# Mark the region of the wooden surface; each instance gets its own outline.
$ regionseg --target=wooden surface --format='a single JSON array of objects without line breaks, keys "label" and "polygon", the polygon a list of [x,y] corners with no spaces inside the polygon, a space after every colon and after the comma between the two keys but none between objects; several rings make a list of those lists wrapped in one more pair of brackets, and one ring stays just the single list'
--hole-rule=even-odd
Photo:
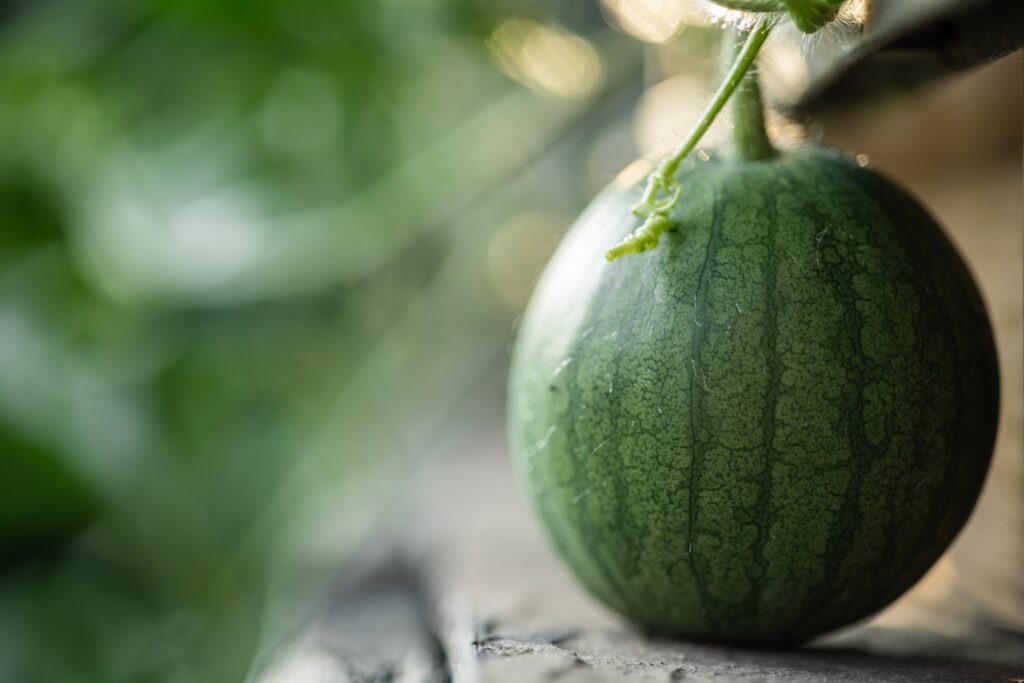
[{"label": "wooden surface", "polygon": [[872,621],[800,649],[761,650],[646,637],[586,596],[555,558],[531,517],[505,457],[500,433],[491,430],[447,444],[448,456],[432,456],[409,479],[409,507],[395,518],[392,544],[356,578],[333,593],[323,613],[297,634],[259,679],[262,683],[313,683],[341,681],[506,682],[549,681],[895,681],[1024,681],[1024,639],[977,625],[942,597],[941,565],[927,592],[915,591]]}]

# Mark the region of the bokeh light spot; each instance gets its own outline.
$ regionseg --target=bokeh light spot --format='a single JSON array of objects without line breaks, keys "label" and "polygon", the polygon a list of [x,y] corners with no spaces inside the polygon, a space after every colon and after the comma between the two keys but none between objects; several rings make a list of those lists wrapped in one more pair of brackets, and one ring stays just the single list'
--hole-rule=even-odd
[{"label": "bokeh light spot", "polygon": [[487,45],[496,64],[508,76],[535,90],[566,98],[582,98],[594,93],[604,78],[599,55],[593,46],[585,39],[559,26],[540,23],[529,19],[516,17],[502,22],[488,38]]}]

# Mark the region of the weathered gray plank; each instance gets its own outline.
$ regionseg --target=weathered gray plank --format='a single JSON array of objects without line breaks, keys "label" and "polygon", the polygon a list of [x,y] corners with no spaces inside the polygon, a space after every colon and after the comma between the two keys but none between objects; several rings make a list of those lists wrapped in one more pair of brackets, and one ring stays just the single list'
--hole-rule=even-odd
[{"label": "weathered gray plank", "polygon": [[312,618],[273,652],[269,662],[253,680],[257,683],[443,683],[448,680],[444,657],[425,618],[422,596],[414,577],[404,571],[399,561],[393,560],[387,563],[380,563],[365,577],[341,586],[323,601],[324,610]]}]

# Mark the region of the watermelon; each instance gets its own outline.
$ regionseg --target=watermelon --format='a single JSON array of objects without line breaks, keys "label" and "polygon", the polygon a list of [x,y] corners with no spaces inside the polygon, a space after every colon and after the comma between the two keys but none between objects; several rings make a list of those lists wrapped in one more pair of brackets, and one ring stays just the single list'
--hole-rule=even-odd
[{"label": "watermelon", "polygon": [[687,160],[675,175],[684,191],[671,216],[678,228],[664,235],[657,249],[607,263],[602,254],[640,224],[630,211],[642,188],[612,184],[583,214],[549,263],[524,317],[511,364],[509,404],[510,448],[541,520],[559,552],[587,589],[610,607],[652,631],[680,636],[762,644],[793,644],[860,619],[887,605],[916,582],[942,553],[968,518],[988,467],[997,423],[998,373],[991,328],[980,295],[964,263],[927,211],[894,184],[836,151],[810,146],[763,161]]}]

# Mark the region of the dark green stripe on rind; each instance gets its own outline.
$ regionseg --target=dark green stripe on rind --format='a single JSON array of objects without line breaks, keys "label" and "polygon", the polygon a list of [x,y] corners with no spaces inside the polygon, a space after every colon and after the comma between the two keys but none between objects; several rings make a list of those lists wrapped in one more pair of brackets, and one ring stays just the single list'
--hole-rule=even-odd
[{"label": "dark green stripe on rind", "polygon": [[511,443],[537,507],[557,546],[590,591],[618,610],[651,627],[680,634],[769,642],[797,641],[875,612],[914,582],[944,549],[970,512],[986,469],[994,434],[998,390],[992,340],[980,298],[961,260],[924,210],[889,182],[833,153],[811,150],[764,162],[730,164],[692,162],[679,173],[685,192],[676,217],[681,227],[652,252],[604,264],[600,253],[637,226],[628,209],[638,190],[610,188],[582,217],[549,267],[525,318],[514,360],[510,396]]}]

